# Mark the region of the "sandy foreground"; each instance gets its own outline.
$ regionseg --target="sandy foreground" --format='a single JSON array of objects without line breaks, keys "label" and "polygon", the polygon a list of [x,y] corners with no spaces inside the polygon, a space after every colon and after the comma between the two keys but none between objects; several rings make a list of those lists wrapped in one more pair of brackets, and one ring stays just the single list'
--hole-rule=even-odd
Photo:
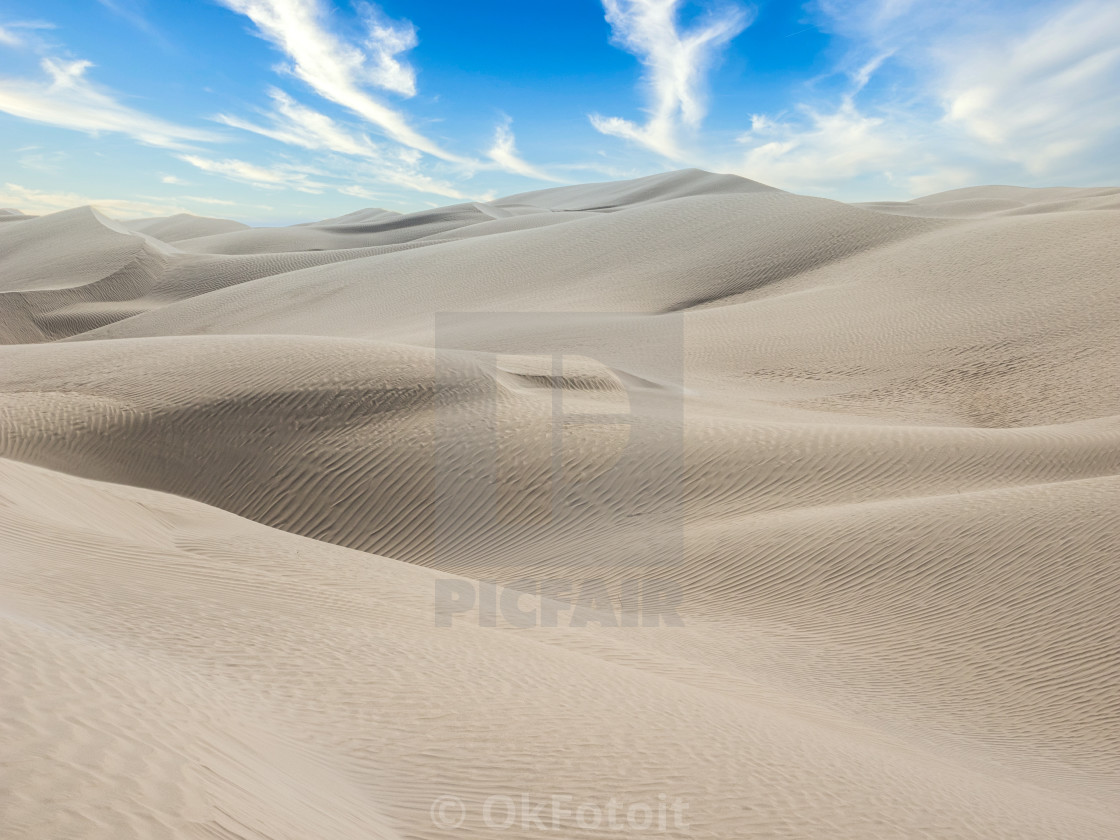
[{"label": "sandy foreground", "polygon": [[452,838],[456,837],[905,838],[1119,838],[1120,817],[1120,189],[971,188],[906,202],[853,205],[787,193],[745,179],[690,170],[624,182],[560,188],[404,215],[376,209],[275,230],[188,216],[120,222],[85,207],[38,218],[0,211],[0,838]]}]

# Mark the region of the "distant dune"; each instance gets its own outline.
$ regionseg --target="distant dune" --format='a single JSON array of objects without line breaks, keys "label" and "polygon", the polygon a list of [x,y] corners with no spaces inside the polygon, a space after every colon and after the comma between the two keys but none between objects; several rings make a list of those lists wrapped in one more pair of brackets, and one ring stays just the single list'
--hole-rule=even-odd
[{"label": "distant dune", "polygon": [[199,217],[188,214],[180,214],[170,217],[137,219],[124,223],[131,229],[154,237],[168,243],[248,229],[248,226],[239,222],[223,219]]},{"label": "distant dune", "polygon": [[[746,179],[691,170],[622,182],[565,187],[402,215],[377,208],[281,229],[189,216],[116,222],[88,206],[37,218],[0,210],[0,755],[0,838],[341,838],[540,837],[531,819],[498,831],[484,817],[488,797],[529,802],[687,804],[687,825],[659,833],[694,838],[1101,838],[1120,834],[1120,189],[976,187],[903,202],[848,204],[784,192]],[[635,577],[670,585],[681,626],[627,626],[624,590]],[[540,618],[578,613],[572,593],[534,591],[540,581],[603,587],[581,627]],[[658,828],[581,828],[573,812],[553,834],[566,837],[645,836]],[[481,620],[485,586],[528,590],[490,621]],[[481,599],[440,627],[440,586]],[[462,803],[463,824],[451,830],[433,809],[438,801]]]}]

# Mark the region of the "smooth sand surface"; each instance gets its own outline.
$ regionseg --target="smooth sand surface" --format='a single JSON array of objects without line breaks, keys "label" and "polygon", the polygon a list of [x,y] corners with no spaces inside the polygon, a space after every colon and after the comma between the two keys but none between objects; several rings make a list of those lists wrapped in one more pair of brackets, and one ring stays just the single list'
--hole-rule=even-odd
[{"label": "smooth sand surface", "polygon": [[[193,217],[117,222],[88,207],[0,224],[0,838],[207,838],[674,837],[717,838],[1118,838],[1120,827],[1120,190],[977,187],[906,202],[851,205],[782,192],[744,179],[690,170],[628,182],[567,187],[406,215],[375,209],[273,230]],[[529,818],[500,830],[484,819],[484,802],[495,795],[529,803],[687,803],[687,827],[539,827]],[[571,627],[571,607],[527,593],[515,601],[533,622],[463,612],[442,627],[436,595],[445,584],[482,592],[479,580],[531,591],[534,581],[600,582],[608,594]],[[631,627],[615,597],[636,576],[673,584],[682,626]],[[437,826],[430,808],[441,797],[457,797],[466,813],[458,829]]]}]

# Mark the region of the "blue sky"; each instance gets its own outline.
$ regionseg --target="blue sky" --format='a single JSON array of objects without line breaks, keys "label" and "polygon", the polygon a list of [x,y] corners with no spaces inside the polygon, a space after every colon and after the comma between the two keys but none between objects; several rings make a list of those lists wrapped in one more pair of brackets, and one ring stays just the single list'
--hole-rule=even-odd
[{"label": "blue sky", "polygon": [[686,2],[682,0],[538,0],[349,2],[345,0],[7,0],[0,14],[0,204],[39,214],[91,202],[120,217],[188,212],[272,223],[324,218],[372,205],[404,211],[565,184],[636,176],[691,166],[743,175],[781,188],[845,200],[902,199],[972,184],[1113,185],[1120,182],[1120,4],[1112,0],[815,0],[811,2]]}]

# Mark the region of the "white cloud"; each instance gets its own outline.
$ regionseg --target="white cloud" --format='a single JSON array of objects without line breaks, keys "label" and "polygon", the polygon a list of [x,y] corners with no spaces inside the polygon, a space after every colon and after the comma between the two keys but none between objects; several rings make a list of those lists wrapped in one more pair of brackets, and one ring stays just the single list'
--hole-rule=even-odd
[{"label": "white cloud", "polygon": [[446,181],[431,177],[412,169],[402,167],[395,169],[388,169],[384,167],[369,167],[356,174],[363,174],[370,182],[397,186],[407,190],[437,195],[458,200],[465,200],[473,197]]},{"label": "white cloud", "polygon": [[749,148],[744,156],[728,168],[744,175],[782,188],[814,193],[854,192],[853,185],[855,181],[871,181],[873,190],[897,192],[899,185],[895,172],[907,175],[916,169],[927,172],[929,155],[923,150],[924,136],[919,123],[898,112],[869,113],[855,101],[891,52],[882,51],[847,72],[847,89],[833,107],[816,107],[802,103],[789,115],[779,118],[761,114],[751,115],[751,129],[739,136],[738,141]]},{"label": "white cloud", "polygon": [[[732,168],[750,177],[795,190],[867,195],[869,183],[881,193],[926,194],[981,181],[1115,180],[1116,148],[1120,146],[1120,6],[1105,0],[1084,0],[1071,6],[1050,1],[1026,6],[998,0],[980,4],[954,0],[933,4],[902,0],[818,0],[822,27],[847,39],[848,51],[837,66],[850,82],[835,104],[810,96],[788,116],[754,115],[751,130],[738,139],[750,148]],[[886,68],[889,84],[871,87],[870,82]]]},{"label": "white cloud", "polygon": [[457,200],[473,198],[447,182],[418,172],[405,161],[343,161],[323,159],[314,167],[285,164],[265,166],[238,159],[215,160],[195,155],[179,155],[180,159],[205,172],[264,189],[290,189],[306,193],[320,194],[326,190],[358,186],[353,182],[366,182],[384,186],[389,185],[412,191],[438,195]]},{"label": "white cloud", "polygon": [[[943,0],[935,4],[916,0],[817,0],[809,6],[818,28],[834,36],[833,53],[839,55],[830,73],[807,80],[799,101],[777,113],[755,114],[739,140],[747,149],[730,157],[727,147],[687,136],[707,114],[701,94],[706,70],[719,49],[747,24],[745,12],[725,7],[683,30],[677,19],[684,0],[603,0],[615,43],[637,56],[645,66],[650,103],[647,122],[639,124],[617,117],[593,116],[592,123],[600,132],[630,140],[674,161],[721,171],[734,171],[784,188],[829,193],[845,198],[925,194],[976,182],[1077,183],[1110,182],[1116,179],[1116,149],[1120,147],[1120,6],[1113,0]],[[846,80],[837,94],[836,77]]]},{"label": "white cloud", "polygon": [[381,24],[373,11],[367,39],[363,45],[356,45],[327,30],[321,0],[219,0],[222,4],[252,20],[260,34],[288,56],[291,61],[290,72],[325,98],[352,111],[376,126],[395,141],[435,157],[450,161],[462,161],[459,157],[447,151],[412,127],[403,113],[387,106],[369,93],[364,86],[372,85],[408,95],[414,90],[414,73],[395,57],[416,41],[411,25]]},{"label": "white cloud", "polygon": [[[421,172],[422,153],[440,158],[463,176],[483,166],[478,161],[452,154],[412,129],[403,113],[372,97],[365,87],[374,86],[408,96],[415,92],[415,71],[399,57],[417,44],[415,29],[410,22],[392,23],[373,5],[360,6],[367,33],[363,43],[349,41],[329,31],[319,0],[220,0],[224,5],[251,18],[261,35],[287,54],[292,62],[289,71],[326,99],[344,107],[378,127],[391,143],[381,143],[296,100],[285,92],[274,88],[269,93],[273,105],[261,121],[221,113],[215,118],[224,124],[301,148],[363,159],[361,175],[379,183],[461,200],[470,196],[449,181]],[[488,158],[506,171],[542,180],[558,180],[518,157],[509,127],[500,125]]]},{"label": "white cloud", "polygon": [[748,177],[785,188],[813,191],[829,192],[859,176],[886,173],[896,166],[907,167],[914,153],[914,143],[882,118],[869,116],[860,112],[849,98],[836,111],[825,113],[804,109],[806,123],[776,122],[764,117],[756,117],[752,122],[752,131],[741,137],[741,141],[751,146],[736,169]]},{"label": "white cloud", "polygon": [[420,155],[415,149],[396,146],[390,149],[375,144],[366,135],[351,131],[325,115],[295,101],[283,91],[272,89],[270,93],[275,108],[266,114],[268,125],[261,125],[227,115],[219,115],[216,119],[230,126],[262,135],[286,144],[316,151],[333,153],[362,159],[362,163],[347,166],[351,173],[382,183],[456,199],[467,198],[462,191],[446,181],[425,175],[419,171]]},{"label": "white cloud", "polygon": [[397,23],[390,22],[377,7],[366,4],[361,7],[369,34],[365,43],[373,59],[368,71],[368,77],[371,83],[378,87],[411,97],[416,93],[415,71],[409,64],[400,62],[397,56],[416,47],[418,43],[415,26],[409,21]]},{"label": "white cloud", "polygon": [[184,148],[190,141],[201,142],[219,140],[219,136],[211,132],[178,125],[131,108],[117,101],[112,94],[97,87],[85,77],[92,63],[80,60],[65,61],[55,58],[44,58],[40,63],[47,76],[45,80],[0,79],[0,110],[21,118],[88,133],[115,132],[128,135],[148,145],[172,148]]},{"label": "white cloud", "polygon": [[935,3],[918,0],[816,0],[806,8],[815,13],[815,22],[822,30],[846,38],[857,62],[864,62],[869,56],[889,51],[898,51],[902,57],[915,57],[929,46],[931,37],[936,37],[945,32],[991,31],[1001,23],[1005,28],[1009,22],[1000,5],[1021,13],[1027,8],[1024,0],[941,0]]},{"label": "white cloud", "polygon": [[181,160],[205,172],[223,176],[235,181],[269,189],[293,189],[301,192],[318,194],[328,187],[324,182],[314,180],[308,176],[320,174],[313,170],[290,166],[283,166],[271,168],[236,159],[215,160],[189,154],[178,155]]},{"label": "white cloud", "polygon": [[367,136],[349,132],[329,117],[297,102],[283,91],[274,88],[268,91],[275,108],[268,116],[271,125],[263,126],[229,115],[220,115],[215,119],[229,126],[256,133],[284,143],[312,150],[327,150],[342,154],[361,156],[380,156],[380,151]]},{"label": "white cloud", "polygon": [[129,199],[94,198],[74,193],[42,191],[7,182],[0,191],[0,206],[12,206],[32,215],[43,215],[80,206],[93,205],[99,210],[116,217],[160,216],[189,212],[176,204]]},{"label": "white cloud", "polygon": [[1111,137],[1109,154],[1115,162],[1120,129],[1120,4],[1088,0],[1045,19],[1025,34],[990,39],[983,50],[972,49],[968,43],[941,46],[936,53],[945,68],[940,92],[948,120],[1008,158],[1023,164],[1031,174],[1051,173],[1064,159],[1093,150]]},{"label": "white cloud", "polygon": [[894,49],[876,55],[858,67],[850,76],[854,86],[848,97],[853,97],[865,88],[874,74],[886,60],[893,55]]},{"label": "white cloud", "polygon": [[619,117],[591,116],[592,125],[600,132],[634,141],[665,157],[676,160],[684,159],[679,136],[681,128],[696,129],[707,112],[702,91],[705,75],[722,47],[749,25],[751,18],[746,8],[731,5],[710,13],[687,30],[680,28],[678,13],[685,0],[603,0],[607,21],[611,24],[614,42],[637,57],[645,67],[649,98],[649,117],[643,126]]},{"label": "white cloud", "polygon": [[353,185],[339,187],[337,191],[341,194],[366,200],[381,200],[382,197],[376,193],[362,187]]},{"label": "white cloud", "polygon": [[562,179],[557,178],[527,162],[519,156],[516,148],[514,135],[511,128],[512,120],[508,117],[496,126],[494,144],[487,153],[488,157],[506,171],[540,180],[562,183]]},{"label": "white cloud", "polygon": [[[894,122],[925,122],[929,132],[928,148],[939,153],[946,171],[959,173],[962,167],[1036,178],[1115,179],[1115,150],[1120,141],[1120,7],[1112,0],[1045,0],[1038,2],[947,0],[934,4],[911,0],[817,0],[821,26],[846,38],[855,61],[889,52],[893,61],[912,70],[917,82],[901,96]],[[922,100],[928,114],[913,105]]]},{"label": "white cloud", "polygon": [[185,185],[189,183],[175,175],[168,175],[161,176],[161,182],[170,185]]},{"label": "white cloud", "polygon": [[[28,31],[53,29],[54,25],[48,22],[31,20],[33,21],[9,21],[0,26],[0,45],[15,48],[27,46],[29,41]],[[30,35],[30,40],[34,43],[34,37]]]}]

